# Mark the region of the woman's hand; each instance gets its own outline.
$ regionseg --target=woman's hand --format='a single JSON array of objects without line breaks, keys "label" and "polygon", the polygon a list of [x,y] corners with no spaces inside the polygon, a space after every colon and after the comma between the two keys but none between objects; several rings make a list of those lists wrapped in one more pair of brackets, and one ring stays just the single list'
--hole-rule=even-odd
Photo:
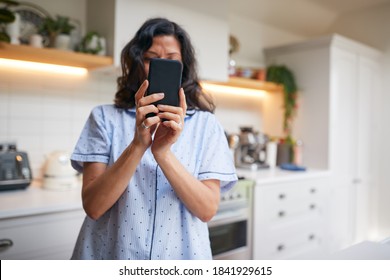
[{"label": "woman's hand", "polygon": [[[134,138],[135,144],[139,144],[146,148],[150,146],[152,142],[152,136],[158,124],[161,121],[159,116],[157,116],[159,110],[153,103],[164,98],[164,93],[157,93],[146,96],[145,95],[147,89],[149,84],[147,80],[145,80],[140,87],[135,95],[136,113],[136,130]],[[146,118],[146,115],[150,113],[154,113],[157,115],[150,117]]]},{"label": "woman's hand", "polygon": [[157,115],[160,119],[164,119],[166,120],[159,124],[156,132],[154,138],[152,145],[152,152],[156,159],[156,156],[161,156],[171,149],[172,144],[176,142],[181,133],[183,129],[184,123],[184,118],[186,114],[187,106],[184,91],[182,87],[179,92],[180,107],[171,106],[167,105],[158,105],[157,107],[159,111]]}]

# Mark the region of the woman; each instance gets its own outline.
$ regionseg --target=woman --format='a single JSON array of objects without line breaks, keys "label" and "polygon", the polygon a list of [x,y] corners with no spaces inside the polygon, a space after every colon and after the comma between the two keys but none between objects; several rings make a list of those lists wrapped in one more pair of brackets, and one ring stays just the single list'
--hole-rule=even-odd
[{"label": "woman", "polygon": [[[202,91],[196,73],[194,51],[188,36],[180,26],[166,19],[156,18],[146,21],[122,51],[122,75],[118,80],[118,89],[115,100],[115,105],[105,105],[94,108],[82,132],[71,159],[73,167],[83,173],[82,202],[87,215],[80,232],[72,258],[78,259],[212,259],[207,223],[215,214],[218,208],[221,189],[230,189],[237,179],[232,159],[222,127],[211,112],[215,107]],[[154,106],[152,103],[163,98],[163,93],[144,95],[149,85],[146,79],[149,69],[150,58],[161,58],[178,60],[183,64],[182,87],[179,92],[180,107],[162,105]],[[154,117],[144,118],[148,113],[154,113]]]}]

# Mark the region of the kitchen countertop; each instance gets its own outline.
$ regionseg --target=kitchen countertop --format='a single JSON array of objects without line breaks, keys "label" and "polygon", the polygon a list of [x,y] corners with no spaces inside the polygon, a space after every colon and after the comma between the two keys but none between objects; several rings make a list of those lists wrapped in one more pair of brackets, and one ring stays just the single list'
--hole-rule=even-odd
[{"label": "kitchen countertop", "polygon": [[259,186],[266,184],[289,182],[296,180],[306,179],[327,176],[330,174],[330,170],[318,169],[308,169],[305,171],[291,171],[283,170],[277,167],[270,169],[261,169],[253,171],[248,169],[243,169],[237,168],[236,172],[239,177],[243,177],[246,179],[250,179],[256,181],[256,185]]},{"label": "kitchen countertop", "polygon": [[[62,191],[48,190],[41,188],[39,182],[34,183],[24,190],[6,191],[0,192],[0,219],[5,219],[26,216],[65,211],[82,210],[81,191],[81,187],[71,190]],[[239,169],[238,167],[237,172],[238,176],[256,181],[256,186],[260,186],[263,184],[277,183],[302,179],[318,177],[327,175],[329,171],[325,170],[289,171],[285,171],[278,168],[272,169],[264,169],[253,171],[246,169]]]},{"label": "kitchen countertop", "polygon": [[70,190],[63,191],[47,190],[42,188],[37,184],[33,183],[32,185],[23,190],[4,191],[0,192],[0,219],[4,219],[11,218],[34,215],[58,212],[76,210],[82,210],[81,189],[80,187]]}]

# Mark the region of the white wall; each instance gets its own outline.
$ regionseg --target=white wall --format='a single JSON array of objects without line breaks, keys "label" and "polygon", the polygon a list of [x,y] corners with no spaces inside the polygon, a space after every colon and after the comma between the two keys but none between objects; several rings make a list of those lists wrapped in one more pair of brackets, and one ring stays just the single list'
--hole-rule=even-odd
[{"label": "white wall", "polygon": [[305,38],[266,24],[261,23],[248,18],[231,14],[229,17],[230,34],[234,35],[238,40],[240,44],[239,52],[233,54],[231,58],[236,61],[238,66],[260,68],[265,67],[265,62],[263,49],[269,47],[277,46],[294,42],[304,40]]},{"label": "white wall", "polygon": [[[197,57],[199,71],[199,75],[202,79],[225,81],[227,77],[228,51],[228,34],[227,11],[224,12],[223,0],[214,0],[210,6],[209,1],[203,0],[197,1],[195,6],[193,2],[180,2],[177,5],[170,2],[178,2],[174,0],[146,0],[148,1],[134,0],[130,1],[126,0],[107,1],[103,0],[88,0],[88,11],[87,15],[89,28],[96,29],[104,36],[108,39],[108,54],[113,55],[115,65],[119,67],[120,61],[120,55],[123,48],[135,34],[138,29],[147,19],[157,17],[165,17],[176,22],[184,28],[191,38]],[[107,18],[106,11],[110,12]],[[113,21],[111,17],[115,17]]]}]

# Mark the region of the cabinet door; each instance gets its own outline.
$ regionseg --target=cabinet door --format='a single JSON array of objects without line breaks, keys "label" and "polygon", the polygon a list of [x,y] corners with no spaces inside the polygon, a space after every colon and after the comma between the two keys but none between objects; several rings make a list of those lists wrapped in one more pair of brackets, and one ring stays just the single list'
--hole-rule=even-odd
[{"label": "cabinet door", "polygon": [[352,182],[355,172],[356,148],[356,132],[358,128],[357,117],[356,119],[358,99],[357,89],[358,57],[356,53],[337,48],[332,48],[331,65],[331,100],[330,109],[331,113],[330,134],[331,141],[330,156],[330,168],[333,174],[331,196],[330,230],[332,235],[331,250],[338,250],[351,244],[353,238],[354,216],[354,186]]},{"label": "cabinet door", "polygon": [[84,210],[74,210],[76,211],[61,212],[23,217],[1,220],[0,227],[0,240],[9,242],[9,246],[3,246],[0,250],[0,259],[18,259],[65,260],[70,258],[82,223],[85,217]]},{"label": "cabinet door", "polygon": [[333,187],[334,198],[333,202],[332,225],[336,250],[351,244],[368,238],[370,227],[370,215],[371,211],[370,198],[374,182],[372,181],[373,161],[372,138],[374,106],[378,91],[378,63],[373,59],[361,54],[357,51],[334,48],[332,60],[332,104],[331,108],[332,124],[331,134],[332,139],[331,168],[335,175]]},{"label": "cabinet door", "polygon": [[356,230],[355,241],[357,242],[365,240],[369,237],[370,228],[376,225],[370,224],[373,220],[370,216],[372,209],[371,205],[373,190],[375,187],[375,181],[372,179],[375,168],[374,163],[375,146],[373,144],[373,137],[374,121],[376,112],[373,108],[377,102],[379,92],[378,88],[380,83],[378,73],[380,72],[378,63],[376,60],[363,56],[359,56],[358,75],[358,94],[357,115],[356,115],[358,126],[356,134],[356,147],[355,172],[353,182],[355,186],[356,194],[356,219],[355,230]]},{"label": "cabinet door", "polygon": [[355,173],[355,168],[356,138],[356,133],[358,126],[356,116],[357,100],[358,96],[357,91],[357,72],[358,58],[356,54],[340,49],[334,48],[332,57],[331,76],[331,103],[330,107],[331,115],[331,143],[330,168],[337,179],[339,185],[345,186],[351,184],[351,179]]}]

